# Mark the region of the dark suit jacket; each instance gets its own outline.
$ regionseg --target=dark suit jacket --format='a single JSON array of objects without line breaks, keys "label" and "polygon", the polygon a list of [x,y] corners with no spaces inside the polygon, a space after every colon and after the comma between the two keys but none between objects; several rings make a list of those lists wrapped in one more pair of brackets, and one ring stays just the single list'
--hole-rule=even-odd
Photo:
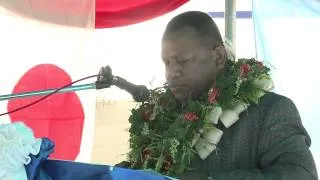
[{"label": "dark suit jacket", "polygon": [[315,163],[309,148],[311,144],[311,139],[303,126],[297,109],[293,102],[288,98],[272,93],[267,93],[261,100],[258,106],[253,105],[246,111],[242,113],[238,122],[228,129],[225,129],[221,140],[217,146],[217,151],[213,153],[204,161],[197,158],[192,162],[192,166],[198,171],[210,174],[213,179],[222,180],[311,180],[318,179]]}]

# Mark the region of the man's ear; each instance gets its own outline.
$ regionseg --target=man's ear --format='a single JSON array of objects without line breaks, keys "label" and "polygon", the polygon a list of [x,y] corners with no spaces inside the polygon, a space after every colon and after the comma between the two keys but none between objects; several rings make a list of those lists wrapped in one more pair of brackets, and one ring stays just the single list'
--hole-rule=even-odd
[{"label": "man's ear", "polygon": [[221,45],[217,47],[212,51],[214,59],[216,63],[216,65],[218,72],[220,72],[224,70],[227,59],[227,55],[225,47],[222,45]]}]

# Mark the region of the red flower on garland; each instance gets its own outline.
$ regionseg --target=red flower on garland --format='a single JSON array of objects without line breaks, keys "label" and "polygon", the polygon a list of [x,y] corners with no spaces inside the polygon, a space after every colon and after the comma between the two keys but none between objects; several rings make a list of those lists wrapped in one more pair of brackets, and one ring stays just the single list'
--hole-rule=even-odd
[{"label": "red flower on garland", "polygon": [[150,119],[151,114],[147,113],[149,112],[143,111],[142,114],[142,116],[145,121],[149,121]]},{"label": "red flower on garland", "polygon": [[210,90],[208,96],[208,100],[210,104],[215,104],[217,101],[217,97],[219,96],[220,92],[218,88],[214,88]]},{"label": "red flower on garland", "polygon": [[196,114],[192,112],[187,112],[189,113],[185,113],[184,118],[185,120],[190,121],[195,121],[199,119],[199,118]]},{"label": "red flower on garland", "polygon": [[241,76],[246,77],[251,70],[252,70],[250,65],[248,64],[243,64],[240,66],[240,70]]},{"label": "red flower on garland", "polygon": [[162,171],[168,171],[171,166],[172,166],[173,162],[173,158],[170,156],[166,156],[162,167]]},{"label": "red flower on garland", "polygon": [[153,107],[147,104],[145,105],[144,105],[143,109],[142,107],[140,114],[141,112],[141,115],[145,121],[149,121],[150,119],[150,115],[151,117]]},{"label": "red flower on garland", "polygon": [[144,162],[151,154],[151,151],[148,149],[144,149],[142,153],[142,158]]}]

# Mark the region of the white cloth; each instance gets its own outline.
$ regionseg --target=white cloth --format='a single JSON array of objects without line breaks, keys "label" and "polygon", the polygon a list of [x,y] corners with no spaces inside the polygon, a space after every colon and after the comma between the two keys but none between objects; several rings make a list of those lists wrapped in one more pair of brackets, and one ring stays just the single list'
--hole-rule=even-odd
[{"label": "white cloth", "polygon": [[34,136],[33,131],[29,128],[23,123],[17,122],[18,123],[13,123],[0,125],[0,180],[28,180],[26,173],[24,165],[28,165],[31,161],[30,154],[36,155],[39,153],[41,144],[41,139],[36,139]]}]

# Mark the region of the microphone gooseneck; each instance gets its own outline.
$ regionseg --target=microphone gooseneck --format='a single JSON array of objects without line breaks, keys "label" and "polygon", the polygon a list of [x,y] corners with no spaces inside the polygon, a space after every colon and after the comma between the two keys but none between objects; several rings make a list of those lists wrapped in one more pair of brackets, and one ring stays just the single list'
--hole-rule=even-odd
[{"label": "microphone gooseneck", "polygon": [[112,85],[114,85],[121,89],[122,89],[130,93],[135,101],[139,102],[143,102],[149,99],[150,93],[149,89],[146,86],[142,85],[136,85],[132,83],[131,83],[124,79],[118,76],[114,76],[113,77],[111,68],[108,66],[101,68],[99,74],[96,84],[96,89],[108,88],[109,87]]},{"label": "microphone gooseneck", "polygon": [[116,86],[121,89],[125,90],[130,93],[133,97],[134,100],[138,102],[143,102],[149,99],[150,92],[149,91],[146,86],[142,85],[136,85],[132,83],[131,83],[124,79],[118,76],[114,76],[112,82],[112,84]]}]

